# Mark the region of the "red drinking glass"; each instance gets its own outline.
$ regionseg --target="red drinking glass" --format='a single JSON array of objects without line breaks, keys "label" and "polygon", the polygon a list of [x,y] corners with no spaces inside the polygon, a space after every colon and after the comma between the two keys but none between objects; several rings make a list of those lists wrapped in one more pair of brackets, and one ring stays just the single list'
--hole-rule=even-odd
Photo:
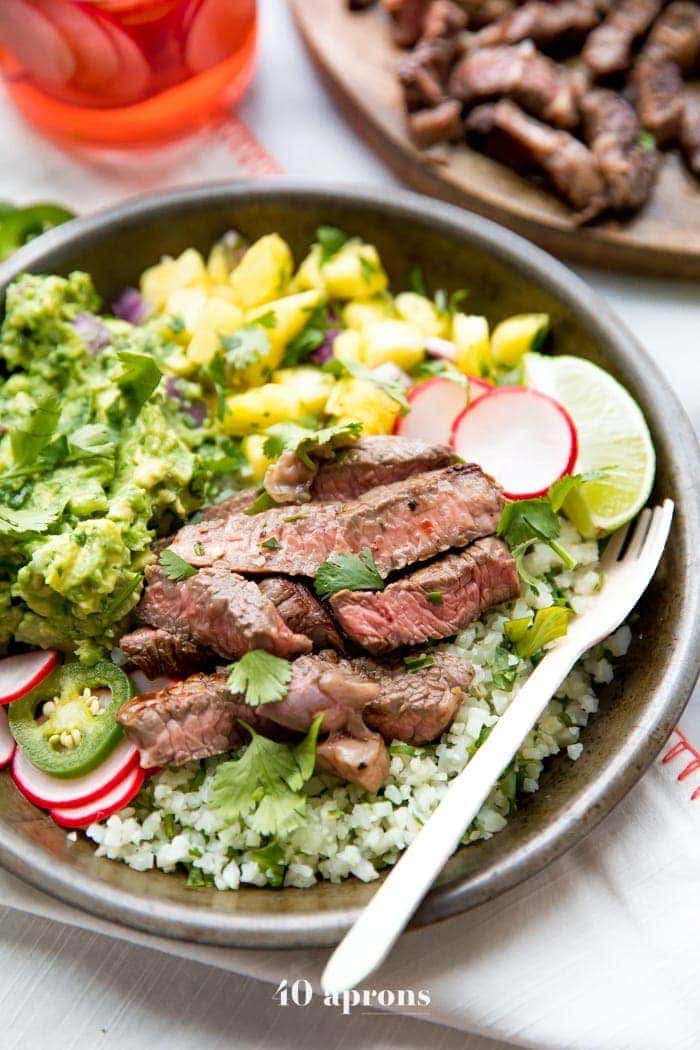
[{"label": "red drinking glass", "polygon": [[28,119],[44,131],[62,141],[120,147],[167,141],[198,129],[241,97],[252,75],[255,60],[256,0],[0,0],[0,63],[9,94]]}]

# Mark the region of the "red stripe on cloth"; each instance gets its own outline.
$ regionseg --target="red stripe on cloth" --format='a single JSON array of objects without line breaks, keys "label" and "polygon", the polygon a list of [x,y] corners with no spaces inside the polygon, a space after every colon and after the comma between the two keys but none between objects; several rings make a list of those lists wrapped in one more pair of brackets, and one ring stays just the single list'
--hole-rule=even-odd
[{"label": "red stripe on cloth", "polygon": [[[676,727],[673,732],[679,739],[671,745],[661,759],[662,764],[667,764],[682,755],[686,758],[683,768],[678,774],[676,779],[681,782],[696,773],[700,772],[700,751],[691,743],[680,729]],[[700,784],[693,791],[690,797],[692,801],[700,799]]]},{"label": "red stripe on cloth", "polygon": [[258,177],[282,174],[283,169],[252,132],[237,116],[232,115],[220,126],[220,133],[233,154],[238,164],[245,173],[252,177]]}]

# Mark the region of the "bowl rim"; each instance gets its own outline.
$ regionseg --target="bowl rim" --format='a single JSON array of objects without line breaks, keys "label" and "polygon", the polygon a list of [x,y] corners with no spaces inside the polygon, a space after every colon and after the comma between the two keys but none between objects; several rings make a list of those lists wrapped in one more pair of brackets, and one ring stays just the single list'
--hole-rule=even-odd
[{"label": "bowl rim", "polygon": [[[133,226],[156,215],[162,218],[213,206],[261,202],[329,204],[378,210],[397,221],[404,217],[428,223],[448,237],[468,238],[484,252],[519,271],[567,307],[598,344],[644,389],[645,410],[671,422],[661,428],[674,431],[669,453],[671,465],[685,475],[684,496],[676,527],[684,530],[689,556],[683,566],[683,597],[678,617],[679,635],[653,706],[648,706],[641,721],[596,777],[580,792],[575,803],[505,857],[493,859],[477,872],[432,889],[410,923],[417,927],[461,913],[515,886],[567,851],[604,819],[640,778],[662,748],[688,700],[700,672],[700,573],[693,571],[693,552],[700,548],[700,446],[684,409],[657,365],[609,306],[565,265],[515,233],[469,211],[392,187],[390,199],[384,190],[284,177],[254,181],[219,182],[130,198],[123,203],[68,222],[33,241],[0,266],[0,295],[9,281],[27,269],[40,270],[43,259],[78,242],[97,243],[119,226]],[[332,945],[342,937],[359,913],[360,907],[337,908],[317,913],[256,914],[208,913],[206,909],[119,889],[57,860],[41,847],[26,840],[0,816],[0,865],[41,891],[100,917],[156,935],[222,946],[269,948]]]}]

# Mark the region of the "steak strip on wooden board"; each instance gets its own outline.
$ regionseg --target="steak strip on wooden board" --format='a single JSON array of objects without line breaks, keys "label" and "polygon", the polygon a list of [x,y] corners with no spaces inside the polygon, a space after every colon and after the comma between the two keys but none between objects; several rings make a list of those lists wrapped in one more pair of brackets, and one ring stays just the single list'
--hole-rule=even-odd
[{"label": "steak strip on wooden board", "polygon": [[595,157],[585,145],[565,131],[557,130],[530,117],[509,100],[503,100],[495,104],[485,104],[474,109],[467,118],[465,125],[468,140],[488,154],[524,174],[540,174],[553,190],[577,211],[579,223],[589,221],[605,210],[609,202],[607,187]]},{"label": "steak strip on wooden board", "polygon": [[680,131],[680,144],[684,161],[691,173],[700,178],[700,101],[694,96],[686,95],[683,118]]},{"label": "steak strip on wooden board", "polygon": [[568,51],[579,46],[586,35],[600,21],[600,14],[594,0],[560,0],[556,3],[539,0],[530,0],[475,33],[468,42],[469,49],[506,44],[511,45],[530,39],[537,48],[545,50],[556,47],[557,51]]},{"label": "steak strip on wooden board", "polygon": [[612,206],[620,211],[638,209],[648,198],[656,181],[662,156],[653,148],[645,148],[640,142],[641,129],[633,107],[620,95],[605,88],[593,88],[586,93],[581,102],[585,138],[605,179]]},{"label": "steak strip on wooden board", "polygon": [[232,571],[253,574],[282,574],[312,576],[332,554],[371,551],[381,577],[419,561],[426,560],[452,547],[461,547],[495,531],[504,503],[501,488],[474,464],[456,464],[443,469],[409,477],[403,481],[376,487],[357,499],[342,503],[311,504],[303,519],[288,513],[288,508],[277,508],[249,517],[237,516],[227,521],[202,522],[184,527],[172,538],[171,549],[193,566],[207,566],[219,561]]},{"label": "steak strip on wooden board", "polygon": [[465,628],[487,610],[519,595],[519,579],[516,565],[505,543],[493,536],[476,542],[461,552],[444,556],[392,583],[383,591],[339,591],[330,598],[331,608],[345,634],[354,642],[375,654],[450,637]]},{"label": "steak strip on wooden board", "polygon": [[601,78],[625,71],[631,65],[633,45],[651,26],[663,6],[662,0],[620,0],[620,3],[613,7],[603,22],[589,34],[582,51],[583,60],[595,76]]}]

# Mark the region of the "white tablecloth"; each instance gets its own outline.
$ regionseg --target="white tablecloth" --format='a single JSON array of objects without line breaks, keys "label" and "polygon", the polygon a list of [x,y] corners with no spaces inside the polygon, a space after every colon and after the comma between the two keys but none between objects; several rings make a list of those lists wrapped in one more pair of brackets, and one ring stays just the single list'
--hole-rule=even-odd
[{"label": "white tablecloth", "polygon": [[[228,982],[240,1045],[339,1047],[351,1041],[361,1046],[416,1047],[431,1039],[438,1045],[476,1050],[511,1045],[562,1050],[660,1050],[697,1047],[700,1028],[700,993],[697,980],[700,915],[699,799],[690,800],[700,782],[700,758],[689,741],[700,738],[700,703],[694,703],[683,721],[685,735],[675,734],[660,760],[619,808],[587,841],[523,886],[461,918],[406,936],[381,972],[372,979],[370,987],[428,989],[431,1002],[400,1022],[357,1007],[348,1018],[317,1000],[306,1008],[281,1008],[272,1001],[272,987],[247,980],[318,979],[325,952],[248,952],[183,945],[118,928],[66,907],[0,872],[1,900],[7,907],[131,942],[127,957],[131,966],[147,967],[147,946],[191,963],[161,961],[159,976],[186,973],[216,983],[212,970],[197,969],[197,963],[233,973]],[[262,0],[262,69],[238,116],[217,133],[125,165],[121,158],[70,157],[29,130],[7,104],[0,105],[0,198],[61,200],[83,212],[136,192],[201,180],[284,171],[317,178],[384,185],[389,193],[395,180],[355,137],[328,101],[298,42],[282,0]],[[583,275],[610,301],[659,360],[698,425],[700,421],[700,368],[697,357],[700,303],[696,286],[589,272]],[[20,961],[41,1003],[42,982],[59,980],[60,961],[52,962],[46,925],[35,926],[41,949],[37,959],[22,958],[28,928],[11,915],[3,926],[13,932],[0,957]],[[55,1046],[55,1029],[37,1021],[51,1012],[48,1002],[33,1016],[16,1009],[15,992],[6,987],[0,1002],[14,1013],[13,1028],[0,1025],[0,1046]],[[153,996],[129,1001],[141,1024],[128,1023],[121,1014],[101,1035],[116,1046],[140,1048],[152,1044],[160,995],[154,979]],[[223,1045],[227,1008],[224,1000],[198,1013],[201,995],[192,998],[191,1011],[199,1027],[173,1033],[174,1046]],[[114,953],[103,939],[83,934],[86,952],[96,959]],[[76,972],[74,984],[60,971],[62,996],[80,995],[85,974]],[[93,1030],[71,1027],[71,1047],[94,1046]],[[423,1019],[461,1031],[459,1036],[420,1023]],[[183,1001],[165,992],[173,1017]],[[90,988],[99,983],[102,967],[90,975]],[[64,934],[62,952],[75,942]],[[120,983],[110,970],[109,988]]]}]

